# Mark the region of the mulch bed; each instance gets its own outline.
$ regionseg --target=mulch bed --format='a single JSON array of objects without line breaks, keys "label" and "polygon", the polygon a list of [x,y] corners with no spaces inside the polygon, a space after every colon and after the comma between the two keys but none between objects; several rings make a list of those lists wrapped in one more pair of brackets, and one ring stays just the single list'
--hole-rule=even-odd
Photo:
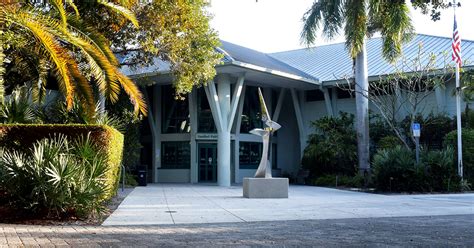
[{"label": "mulch bed", "polygon": [[[78,225],[97,226],[101,225],[104,220],[113,213],[113,212],[120,204],[125,198],[128,193],[117,194],[117,196],[113,197],[107,204],[107,210],[100,218],[96,218],[80,219],[74,216],[67,216],[69,215],[51,217],[46,214],[48,213],[41,213],[33,214],[30,212],[25,210],[12,208],[8,203],[5,192],[0,191],[0,223],[11,224],[38,225],[56,225],[54,226]],[[129,193],[130,189],[126,189]]]}]

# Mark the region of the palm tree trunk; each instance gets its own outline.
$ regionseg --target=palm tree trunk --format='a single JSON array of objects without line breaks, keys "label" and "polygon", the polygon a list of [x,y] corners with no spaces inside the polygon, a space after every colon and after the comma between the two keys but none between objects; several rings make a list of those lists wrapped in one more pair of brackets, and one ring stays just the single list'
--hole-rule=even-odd
[{"label": "palm tree trunk", "polygon": [[368,104],[369,106],[368,92],[369,88],[367,62],[366,46],[365,41],[361,50],[357,55],[355,59],[355,90],[356,112],[356,125],[358,154],[359,173],[362,175],[366,175],[370,173],[369,150],[369,121]]}]

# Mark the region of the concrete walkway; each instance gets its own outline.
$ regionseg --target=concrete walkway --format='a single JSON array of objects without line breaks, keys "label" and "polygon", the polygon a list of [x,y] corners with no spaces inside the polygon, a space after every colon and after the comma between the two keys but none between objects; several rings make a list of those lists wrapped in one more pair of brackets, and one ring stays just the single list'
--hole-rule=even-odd
[{"label": "concrete walkway", "polygon": [[387,195],[371,194],[308,186],[290,186],[289,199],[248,199],[242,198],[242,187],[225,188],[214,186],[183,184],[158,184],[145,187],[137,187],[128,195],[118,208],[103,224],[104,226],[117,225],[139,225],[209,223],[226,223],[264,221],[335,219],[386,217],[423,216],[460,215],[469,215],[474,214],[474,194],[405,195]]}]

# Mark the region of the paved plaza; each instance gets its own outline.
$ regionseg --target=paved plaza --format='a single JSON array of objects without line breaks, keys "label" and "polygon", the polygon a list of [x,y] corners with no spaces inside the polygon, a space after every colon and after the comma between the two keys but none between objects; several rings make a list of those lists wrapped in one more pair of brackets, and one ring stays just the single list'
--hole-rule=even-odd
[{"label": "paved plaza", "polygon": [[290,186],[288,199],[247,199],[242,197],[242,187],[238,186],[228,188],[213,186],[186,184],[157,184],[144,187],[137,187],[128,195],[118,208],[102,225],[108,226],[115,225],[141,225],[223,223],[266,221],[305,220],[364,218],[422,216],[457,215],[465,215],[474,214],[474,194],[436,194],[414,195],[388,195],[364,193],[318,187],[304,186]]},{"label": "paved plaza", "polygon": [[100,226],[44,226],[0,224],[0,247],[124,247],[254,247],[258,246],[271,247],[408,247],[474,247],[474,194],[404,195],[389,195],[371,194],[324,188],[304,186],[290,186],[290,199],[246,199],[241,197],[242,187],[223,188],[214,186],[162,184],[135,188],[125,199],[115,212]]}]

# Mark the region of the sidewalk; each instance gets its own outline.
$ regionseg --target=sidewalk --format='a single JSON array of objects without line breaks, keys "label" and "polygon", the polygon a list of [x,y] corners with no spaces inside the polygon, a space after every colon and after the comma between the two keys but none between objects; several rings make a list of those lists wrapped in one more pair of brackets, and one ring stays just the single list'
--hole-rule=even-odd
[{"label": "sidewalk", "polygon": [[289,193],[290,199],[247,199],[242,197],[242,188],[237,186],[228,188],[213,186],[185,184],[157,184],[146,187],[137,187],[128,195],[118,208],[102,225],[108,226],[113,225],[146,225],[169,224],[233,223],[259,221],[311,220],[330,219],[367,218],[417,216],[458,215],[474,214],[474,194],[435,194],[413,195],[386,195],[355,192],[326,188],[306,186],[290,186]]}]

